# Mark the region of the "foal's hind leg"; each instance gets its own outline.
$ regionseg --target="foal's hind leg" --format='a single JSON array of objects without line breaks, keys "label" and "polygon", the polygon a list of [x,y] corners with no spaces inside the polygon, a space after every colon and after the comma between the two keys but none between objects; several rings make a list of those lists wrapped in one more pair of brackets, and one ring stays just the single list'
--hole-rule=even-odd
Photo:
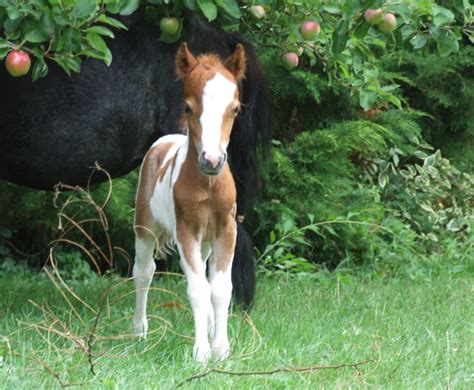
[{"label": "foal's hind leg", "polygon": [[227,325],[228,313],[232,291],[231,270],[235,247],[236,235],[236,223],[231,215],[225,224],[217,233],[218,235],[213,244],[210,266],[211,299],[214,310],[215,318],[215,332],[212,344],[212,349],[218,355],[220,359],[224,359],[228,357],[230,353],[230,347],[227,332]]},{"label": "foal's hind leg", "polygon": [[149,232],[140,236],[136,234],[135,245],[136,255],[133,270],[133,275],[136,292],[136,298],[135,313],[133,319],[133,330],[135,336],[146,338],[148,327],[148,322],[146,316],[146,311],[148,292],[156,267],[153,257],[153,254],[155,246],[155,239]]}]

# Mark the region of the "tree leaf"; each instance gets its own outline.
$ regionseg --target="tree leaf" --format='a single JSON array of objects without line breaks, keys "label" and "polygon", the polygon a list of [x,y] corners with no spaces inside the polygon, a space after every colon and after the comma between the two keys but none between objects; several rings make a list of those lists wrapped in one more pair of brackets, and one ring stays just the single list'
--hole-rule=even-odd
[{"label": "tree leaf", "polygon": [[95,49],[101,52],[105,50],[107,47],[106,43],[100,35],[94,32],[88,32],[87,35],[87,39],[89,44]]},{"label": "tree leaf", "polygon": [[446,34],[448,35],[443,34],[438,37],[436,41],[439,54],[442,57],[446,57],[453,53],[458,51],[459,47],[459,45],[457,41],[453,35],[451,34]]},{"label": "tree leaf", "polygon": [[378,176],[378,183],[381,189],[384,189],[386,186],[389,180],[387,175],[384,173],[380,173]]},{"label": "tree leaf", "polygon": [[347,33],[349,25],[349,20],[342,17],[338,22],[332,36],[333,41],[332,44],[332,50],[335,55],[339,55],[345,48],[347,43],[348,38]]},{"label": "tree leaf", "polygon": [[123,23],[116,19],[105,15],[101,15],[98,19],[98,21],[112,26],[116,28],[121,29],[128,30],[128,29]]},{"label": "tree leaf", "polygon": [[0,47],[0,60],[1,60],[8,54],[11,49],[8,47]]},{"label": "tree leaf", "polygon": [[226,13],[232,17],[237,19],[241,17],[241,13],[238,5],[236,1],[234,0],[216,0],[216,4],[226,12]]},{"label": "tree leaf", "polygon": [[428,39],[427,39],[426,35],[420,34],[416,34],[410,39],[410,43],[415,50],[420,49],[426,45]]},{"label": "tree leaf", "polygon": [[125,16],[127,16],[131,14],[137,10],[139,6],[139,0],[127,0],[124,5],[120,10],[120,15]]},{"label": "tree leaf", "polygon": [[183,3],[186,8],[190,10],[195,11],[196,9],[196,0],[183,0]]},{"label": "tree leaf", "polygon": [[35,29],[28,31],[25,35],[25,40],[32,43],[39,43],[44,42],[49,40],[49,36],[45,33],[40,30],[35,28]]},{"label": "tree leaf", "polygon": [[106,36],[112,38],[114,38],[114,35],[112,31],[106,27],[102,26],[93,26],[89,28],[88,27],[87,32],[92,32],[96,33],[100,35]]},{"label": "tree leaf", "polygon": [[72,10],[71,15],[74,18],[84,18],[92,14],[95,9],[98,3],[94,0],[78,0],[75,6]]},{"label": "tree leaf", "polygon": [[197,0],[199,7],[208,20],[209,21],[216,19],[217,15],[217,8],[215,4],[210,0]]},{"label": "tree leaf", "polygon": [[455,17],[453,13],[448,9],[438,6],[434,6],[434,11],[433,24],[438,27],[449,23],[453,21]]},{"label": "tree leaf", "polygon": [[359,93],[359,103],[362,108],[366,111],[370,109],[377,98],[377,93],[375,92],[362,89]]},{"label": "tree leaf", "polygon": [[37,60],[33,66],[32,73],[32,80],[33,82],[41,78],[46,76],[48,72],[48,67],[46,63],[42,60]]}]

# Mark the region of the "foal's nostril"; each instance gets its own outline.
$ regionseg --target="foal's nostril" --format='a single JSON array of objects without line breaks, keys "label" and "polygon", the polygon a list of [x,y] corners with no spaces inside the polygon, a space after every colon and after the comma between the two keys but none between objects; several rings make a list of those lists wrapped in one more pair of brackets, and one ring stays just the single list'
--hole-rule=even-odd
[{"label": "foal's nostril", "polygon": [[206,153],[204,153],[204,160],[206,163],[206,165],[211,167],[215,169],[222,161],[222,157],[220,156],[216,156]]}]

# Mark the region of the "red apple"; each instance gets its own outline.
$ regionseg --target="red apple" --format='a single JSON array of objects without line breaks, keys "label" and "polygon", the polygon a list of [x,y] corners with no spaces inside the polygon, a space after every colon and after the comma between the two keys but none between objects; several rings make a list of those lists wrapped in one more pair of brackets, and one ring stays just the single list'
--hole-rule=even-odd
[{"label": "red apple", "polygon": [[383,21],[384,16],[383,13],[382,9],[378,8],[380,9],[367,9],[364,14],[364,17],[368,24],[373,25],[375,25]]},{"label": "red apple", "polygon": [[260,5],[255,5],[249,8],[249,10],[251,15],[254,20],[257,21],[264,18],[266,16],[266,12],[264,8]]},{"label": "red apple", "polygon": [[31,65],[31,61],[28,53],[18,50],[12,50],[8,55],[5,62],[6,68],[8,72],[9,72],[11,76],[16,77],[22,76],[27,74],[29,70]]},{"label": "red apple", "polygon": [[301,24],[300,28],[300,32],[302,36],[306,41],[310,41],[314,40],[319,33],[320,31],[320,26],[316,21],[312,20],[306,20]]},{"label": "red apple", "polygon": [[395,15],[391,13],[387,13],[384,17],[383,20],[376,26],[383,32],[390,32],[396,29],[397,21]]},{"label": "red apple", "polygon": [[286,69],[290,70],[297,66],[299,62],[299,59],[297,54],[293,52],[290,52],[283,55],[282,60],[283,65]]},{"label": "red apple", "polygon": [[178,20],[174,17],[165,17],[161,19],[160,24],[160,28],[162,32],[169,35],[173,35],[177,33],[179,29],[179,24]]}]

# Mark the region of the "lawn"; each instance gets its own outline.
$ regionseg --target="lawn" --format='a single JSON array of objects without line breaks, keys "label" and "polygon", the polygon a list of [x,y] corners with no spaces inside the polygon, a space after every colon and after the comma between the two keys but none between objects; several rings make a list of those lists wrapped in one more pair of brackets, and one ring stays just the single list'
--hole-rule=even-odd
[{"label": "lawn", "polygon": [[[230,319],[230,332],[233,351],[231,359],[223,363],[211,362],[207,367],[198,365],[191,360],[192,340],[192,317],[186,301],[184,280],[177,276],[166,276],[154,282],[149,304],[151,334],[146,341],[138,341],[129,336],[133,301],[132,282],[113,277],[89,279],[71,283],[74,293],[91,307],[79,302],[63,287],[56,287],[46,274],[22,273],[0,274],[0,388],[15,389],[77,385],[89,388],[173,388],[181,384],[183,388],[288,388],[408,388],[425,389],[440,388],[474,388],[473,317],[474,276],[470,275],[440,275],[420,280],[366,276],[337,278],[330,274],[322,274],[316,277],[261,276],[255,305],[248,319],[235,310]],[[348,365],[343,367],[298,372],[302,367]],[[214,368],[227,372],[211,372],[200,378],[191,378]],[[247,375],[250,371],[273,371],[279,372]],[[231,375],[226,371],[238,372],[242,375]]]}]

